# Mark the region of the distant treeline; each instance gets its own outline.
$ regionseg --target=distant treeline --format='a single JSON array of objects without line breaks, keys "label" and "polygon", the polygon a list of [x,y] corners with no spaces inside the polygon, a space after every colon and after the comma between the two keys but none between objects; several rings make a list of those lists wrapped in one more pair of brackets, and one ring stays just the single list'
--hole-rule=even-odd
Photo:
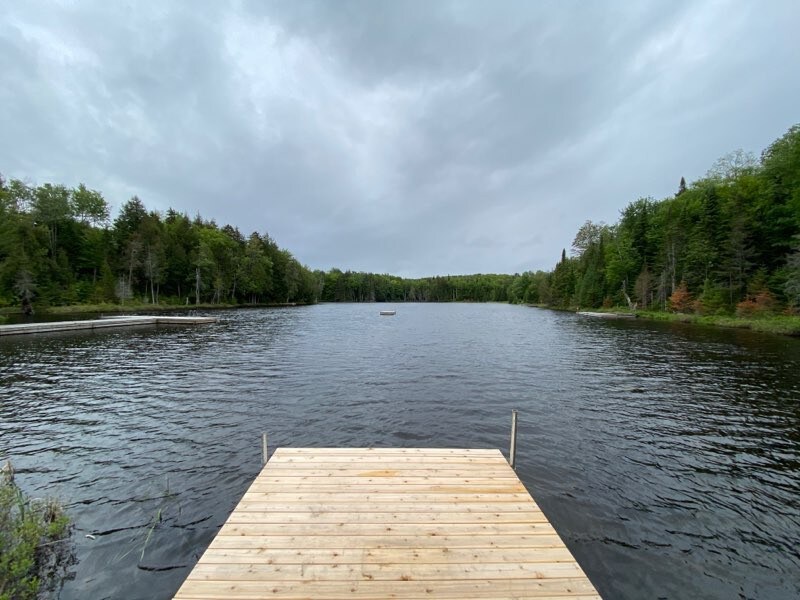
[{"label": "distant treeline", "polygon": [[520,276],[489,274],[425,277],[427,278],[407,279],[391,275],[344,271],[333,269],[324,275],[324,284],[321,299],[327,302],[449,302],[460,301],[483,302],[498,302],[521,301],[521,297],[514,295],[513,284]]},{"label": "distant treeline", "polygon": [[796,125],[766,149],[759,159],[739,151],[720,159],[703,178],[687,186],[682,178],[676,196],[657,201],[647,198],[628,204],[616,225],[586,222],[576,234],[570,258],[564,250],[560,260],[551,273],[524,274],[529,280],[523,296],[525,301],[560,306],[596,307],[621,305],[633,308],[716,314],[737,313],[744,316],[787,310],[794,313],[800,304],[800,125]]},{"label": "distant treeline", "polygon": [[521,302],[562,307],[624,307],[714,314],[746,314],[794,311],[800,306],[800,125],[793,127],[764,151],[759,160],[740,151],[720,159],[704,178],[687,185],[682,177],[675,196],[658,201],[646,197],[628,205],[615,225],[587,222],[577,232],[570,257],[564,249],[554,270],[510,275],[482,274],[406,279],[390,275],[345,271],[311,271],[265,234],[253,233],[246,237],[235,228],[168,210],[165,215],[147,210],[136,196],[124,204],[116,220],[109,222],[109,206],[101,194],[82,185],[72,189],[59,185],[30,186],[18,180],[0,181],[0,306],[40,304],[81,304],[130,301],[169,304],[203,303],[424,302],[473,301]]}]

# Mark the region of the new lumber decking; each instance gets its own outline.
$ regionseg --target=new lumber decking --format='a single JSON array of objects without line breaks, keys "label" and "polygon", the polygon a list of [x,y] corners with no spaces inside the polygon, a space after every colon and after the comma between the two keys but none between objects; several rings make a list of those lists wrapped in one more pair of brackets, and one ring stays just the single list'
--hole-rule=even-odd
[{"label": "new lumber decking", "polygon": [[213,323],[218,320],[214,317],[182,316],[119,316],[117,317],[89,320],[83,320],[0,325],[0,336],[59,332],[68,331],[104,329],[122,327],[162,325],[196,324]]},{"label": "new lumber decking", "polygon": [[262,470],[174,597],[179,600],[236,599],[422,599],[512,599],[537,598],[597,600],[601,597],[498,450],[422,449],[337,449],[279,448]]}]

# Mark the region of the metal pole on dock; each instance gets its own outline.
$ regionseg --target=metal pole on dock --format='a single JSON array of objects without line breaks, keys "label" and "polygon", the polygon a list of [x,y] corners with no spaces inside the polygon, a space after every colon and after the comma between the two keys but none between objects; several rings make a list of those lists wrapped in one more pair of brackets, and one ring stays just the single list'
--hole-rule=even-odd
[{"label": "metal pole on dock", "polygon": [[268,442],[267,433],[263,432],[261,437],[262,457],[262,466],[266,464],[268,459]]},{"label": "metal pole on dock", "polygon": [[511,433],[509,455],[509,463],[512,468],[516,467],[515,466],[516,446],[517,428],[518,415],[517,410],[512,410],[512,418]]}]

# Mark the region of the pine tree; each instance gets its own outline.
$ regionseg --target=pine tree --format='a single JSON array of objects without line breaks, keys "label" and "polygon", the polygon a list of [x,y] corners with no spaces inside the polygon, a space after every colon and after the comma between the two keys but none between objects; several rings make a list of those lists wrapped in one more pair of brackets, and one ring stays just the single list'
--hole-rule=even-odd
[{"label": "pine tree", "polygon": [[674,195],[677,197],[679,196],[685,192],[687,188],[685,178],[682,176],[680,180],[678,192]]}]

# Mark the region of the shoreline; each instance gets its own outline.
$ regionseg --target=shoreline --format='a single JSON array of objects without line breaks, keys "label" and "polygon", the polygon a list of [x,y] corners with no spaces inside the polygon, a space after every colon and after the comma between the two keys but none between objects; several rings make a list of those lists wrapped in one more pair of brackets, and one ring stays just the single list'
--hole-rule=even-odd
[{"label": "shoreline", "polygon": [[[675,322],[717,327],[746,329],[762,333],[769,333],[793,337],[800,337],[800,316],[774,315],[755,317],[744,317],[717,315],[703,315],[640,310],[632,312],[626,309],[606,309],[598,308],[587,312],[600,314],[634,316],[639,319],[666,322]],[[38,310],[39,315],[111,314],[136,313],[166,313],[199,310],[209,311],[263,308],[288,308],[308,305],[303,303],[218,304],[201,303],[189,305],[145,304],[93,304],[53,306]],[[8,322],[7,316],[17,316],[22,315],[21,307],[2,307],[0,311],[0,323]],[[577,314],[584,311],[577,311],[573,308],[554,307],[542,304],[524,304],[529,307]]]},{"label": "shoreline", "polygon": [[[37,310],[33,316],[42,315],[104,314],[109,313],[117,314],[146,312],[151,313],[162,313],[201,310],[223,310],[253,308],[282,308],[303,306],[307,304],[291,302],[293,303],[226,304],[214,304],[206,303],[186,305],[156,304],[91,304],[51,306]],[[2,307],[0,311],[0,322],[3,322],[5,316],[18,316],[23,314],[20,307]]]},{"label": "shoreline", "polygon": [[774,315],[755,317],[743,317],[719,315],[703,315],[661,312],[657,311],[636,311],[639,318],[655,321],[677,322],[726,328],[746,329],[762,333],[769,333],[793,337],[800,337],[800,316]]},{"label": "shoreline", "polygon": [[[634,316],[638,319],[653,321],[670,322],[675,322],[732,329],[745,329],[761,333],[768,333],[792,337],[800,337],[800,316],[780,315],[772,315],[756,317],[743,317],[720,315],[703,315],[639,310],[631,312],[627,309],[600,309],[590,311],[599,314]],[[554,308],[543,305],[528,304],[529,307],[579,314],[575,309]]]}]

